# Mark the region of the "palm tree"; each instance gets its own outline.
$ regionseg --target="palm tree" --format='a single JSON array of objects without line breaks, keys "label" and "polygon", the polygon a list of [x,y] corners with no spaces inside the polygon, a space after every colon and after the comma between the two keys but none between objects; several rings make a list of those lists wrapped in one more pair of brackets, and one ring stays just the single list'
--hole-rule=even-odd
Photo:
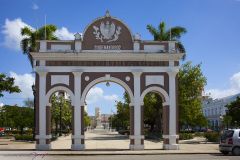
[{"label": "palm tree", "polygon": [[[184,35],[187,31],[184,27],[176,26],[169,29],[166,29],[166,27],[165,22],[160,22],[158,28],[156,28],[151,25],[147,25],[147,28],[149,31],[153,36],[155,41],[169,41],[174,40],[172,41],[177,41],[177,46],[180,52],[185,53],[185,48],[181,42],[179,41],[183,33]],[[183,59],[185,59],[185,55],[184,53]]]},{"label": "palm tree", "polygon": [[21,35],[24,36],[24,37],[21,42],[21,46],[23,53],[23,54],[27,55],[32,65],[32,58],[30,54],[30,52],[36,51],[37,47],[37,40],[55,40],[59,39],[54,35],[54,33],[57,29],[58,28],[54,25],[46,25],[36,30],[32,30],[31,28],[27,27],[22,28],[21,31]]}]

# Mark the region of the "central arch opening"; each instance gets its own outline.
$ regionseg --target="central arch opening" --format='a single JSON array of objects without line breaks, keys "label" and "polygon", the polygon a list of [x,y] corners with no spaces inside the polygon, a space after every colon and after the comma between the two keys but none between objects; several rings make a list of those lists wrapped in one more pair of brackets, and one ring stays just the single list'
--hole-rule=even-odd
[{"label": "central arch opening", "polygon": [[92,86],[88,91],[84,99],[85,103],[84,112],[85,112],[84,116],[85,144],[85,149],[90,149],[107,150],[105,149],[114,150],[120,150],[129,149],[129,145],[130,141],[129,139],[130,127],[130,111],[129,109],[130,97],[128,93],[125,88],[117,83],[108,81],[102,81]]},{"label": "central arch opening", "polygon": [[163,100],[160,94],[156,92],[151,91],[145,95],[143,101],[144,101],[143,110],[143,133],[145,137],[144,146],[145,144],[145,149],[162,149],[163,144],[162,146],[163,124]]}]

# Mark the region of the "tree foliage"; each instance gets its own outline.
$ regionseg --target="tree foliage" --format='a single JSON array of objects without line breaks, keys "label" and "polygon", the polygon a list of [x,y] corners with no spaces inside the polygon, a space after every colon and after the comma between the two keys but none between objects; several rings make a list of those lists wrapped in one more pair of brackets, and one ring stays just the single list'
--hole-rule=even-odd
[{"label": "tree foliage", "polygon": [[[60,128],[59,129],[60,123],[60,117],[62,121],[62,129],[65,131],[70,132],[70,130],[72,126],[71,123],[72,125],[72,107],[70,102],[69,99],[65,99],[63,95],[61,94],[53,94],[51,98],[51,105],[52,103],[51,109],[52,115],[51,120],[53,128],[55,128],[55,133],[58,133]],[[89,126],[91,122],[91,120],[87,113],[84,110],[84,124],[85,126]],[[60,115],[61,111],[62,113],[61,118]]]},{"label": "tree foliage", "polygon": [[240,124],[240,115],[239,117],[240,113],[240,97],[237,97],[236,100],[225,106],[228,108],[228,111],[225,117],[224,117],[228,124],[231,124],[231,126],[238,127]]},{"label": "tree foliage", "polygon": [[[177,41],[177,46],[180,52],[185,53],[186,51],[184,46],[180,41],[181,36],[187,32],[187,30],[183,27],[177,26],[169,28],[171,29],[166,29],[166,25],[165,22],[160,22],[160,25],[159,23],[158,28],[155,28],[155,27],[151,25],[147,25],[147,28],[149,32],[153,35],[155,41],[169,41],[174,40],[172,41]],[[184,60],[185,58],[185,54],[183,58]]]},{"label": "tree foliage", "polygon": [[[51,98],[52,107],[51,105],[52,118],[51,116],[52,126],[56,127],[55,128],[55,133],[57,133],[59,129],[58,127],[60,124],[60,118],[62,122],[62,129],[65,130],[69,130],[71,127],[71,120],[72,114],[71,105],[68,99],[65,99],[63,95],[59,94],[60,95],[53,94]],[[62,112],[62,116],[61,114]]]},{"label": "tree foliage", "polygon": [[16,128],[20,130],[22,135],[23,132],[24,127],[33,128],[34,118],[34,111],[32,108],[26,107],[12,106],[6,105],[2,107],[0,113],[0,122],[1,126],[5,127]]},{"label": "tree foliage", "polygon": [[7,92],[12,93],[16,92],[17,93],[21,92],[21,91],[18,86],[15,86],[14,83],[14,78],[10,77],[8,77],[4,74],[0,73],[0,97],[3,97],[3,92]]},{"label": "tree foliage", "polygon": [[91,118],[89,117],[87,112],[85,110],[84,112],[84,126],[87,127],[85,126],[90,126],[91,122]]},{"label": "tree foliage", "polygon": [[150,126],[149,131],[152,132],[162,132],[162,114],[163,108],[162,103],[162,99],[160,95],[158,93],[150,92],[144,98],[144,124],[146,124]]},{"label": "tree foliage", "polygon": [[[32,65],[32,58],[30,54],[30,52],[36,51],[37,49],[37,40],[55,40],[59,39],[54,35],[54,33],[57,29],[58,28],[54,25],[53,25],[49,24],[51,25],[46,25],[36,30],[34,30],[28,27],[25,27],[21,29],[21,35],[25,37],[21,40],[21,46],[23,53],[27,55]],[[46,36],[45,34],[46,32]]]},{"label": "tree foliage", "polygon": [[180,120],[180,124],[183,125],[188,125],[192,126],[201,125],[206,126],[207,122],[203,115],[201,107],[202,103],[201,102],[201,97],[203,89],[206,84],[206,79],[203,74],[201,70],[201,66],[200,64],[196,65],[192,65],[191,61],[186,63],[184,64],[183,65],[180,70],[178,75],[179,93],[179,98]]},{"label": "tree foliage", "polygon": [[112,125],[112,127],[117,129],[118,130],[125,130],[129,129],[130,123],[130,109],[129,105],[130,101],[129,95],[126,93],[128,92],[124,92],[124,102],[118,101],[116,105],[117,109],[117,113],[110,117],[109,122],[110,120],[110,125]]}]

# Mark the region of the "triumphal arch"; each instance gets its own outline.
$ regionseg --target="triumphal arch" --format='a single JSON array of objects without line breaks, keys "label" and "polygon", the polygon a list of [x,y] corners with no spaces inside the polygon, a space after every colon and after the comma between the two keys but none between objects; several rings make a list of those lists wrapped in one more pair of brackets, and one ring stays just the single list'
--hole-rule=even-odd
[{"label": "triumphal arch", "polygon": [[102,17],[98,18],[88,25],[82,34],[77,33],[74,40],[40,40],[38,43],[38,48],[36,52],[30,52],[33,59],[33,66],[36,73],[36,80],[35,84],[36,88],[36,150],[47,150],[51,149],[51,103],[50,99],[51,95],[57,91],[66,91],[70,96],[72,108],[72,141],[71,150],[84,150],[85,146],[84,135],[84,125],[83,121],[84,105],[85,99],[88,92],[95,84],[102,82],[114,82],[122,86],[126,91],[130,98],[130,125],[129,148],[133,150],[140,150],[144,149],[143,116],[143,99],[146,94],[150,92],[157,92],[163,98],[163,149],[179,149],[178,142],[178,116],[177,93],[177,74],[179,70],[179,61],[183,55],[178,49],[175,41],[156,41],[142,40],[140,34],[132,34],[127,25],[120,20],[113,17],[108,12]]}]

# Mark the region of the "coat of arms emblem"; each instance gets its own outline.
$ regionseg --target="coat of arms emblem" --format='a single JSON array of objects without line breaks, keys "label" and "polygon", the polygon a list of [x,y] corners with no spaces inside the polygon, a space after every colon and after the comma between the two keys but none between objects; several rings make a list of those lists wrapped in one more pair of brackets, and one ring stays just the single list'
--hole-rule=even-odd
[{"label": "coat of arms emblem", "polygon": [[93,34],[94,34],[96,39],[100,40],[102,42],[107,42],[107,43],[116,41],[116,39],[117,41],[121,32],[121,28],[120,26],[116,26],[113,22],[111,23],[108,21],[105,22],[107,23],[101,22],[101,23],[99,27],[95,26],[93,26],[93,30],[94,28]]}]

